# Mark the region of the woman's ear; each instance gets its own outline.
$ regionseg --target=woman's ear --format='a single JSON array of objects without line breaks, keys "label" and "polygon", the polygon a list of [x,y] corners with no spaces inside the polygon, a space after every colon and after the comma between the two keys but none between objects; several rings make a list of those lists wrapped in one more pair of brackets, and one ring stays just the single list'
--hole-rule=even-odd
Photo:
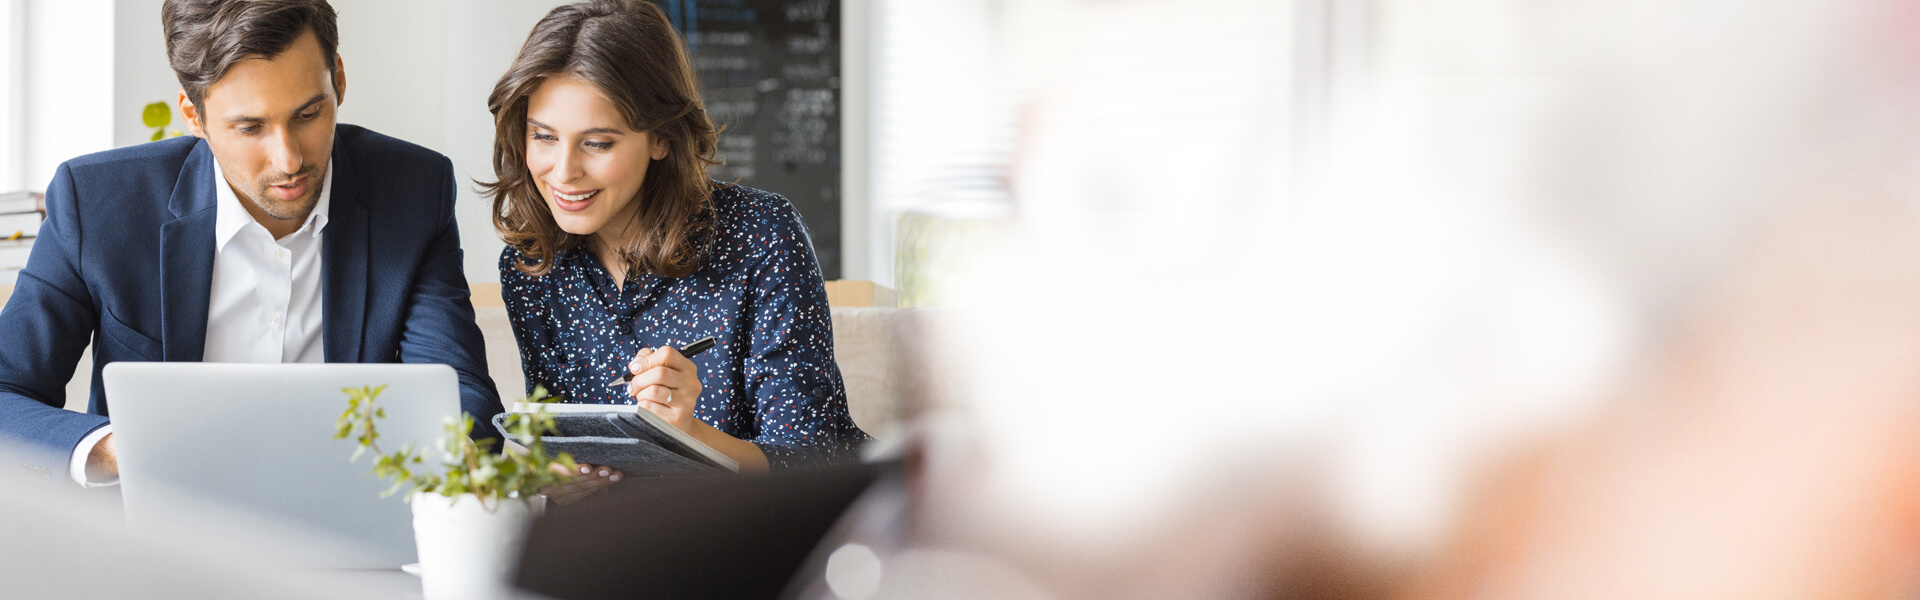
[{"label": "woman's ear", "polygon": [[177,104],[191,134],[202,139],[206,138],[204,129],[203,116],[199,114],[197,108],[190,100],[183,88],[177,94]]},{"label": "woman's ear", "polygon": [[650,156],[652,160],[660,160],[665,158],[668,153],[668,144],[666,139],[654,135],[650,133],[648,137],[651,143],[651,149]]}]

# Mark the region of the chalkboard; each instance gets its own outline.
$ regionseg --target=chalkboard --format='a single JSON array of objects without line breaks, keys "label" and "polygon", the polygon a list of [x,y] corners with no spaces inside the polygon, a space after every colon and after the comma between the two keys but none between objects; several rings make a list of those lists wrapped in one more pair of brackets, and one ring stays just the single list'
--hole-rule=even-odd
[{"label": "chalkboard", "polygon": [[840,32],[840,2],[836,0],[652,0],[666,12],[689,46],[708,112],[723,129],[719,150],[726,164],[715,169],[712,177],[784,195],[796,205],[809,231],[825,279],[839,279],[841,271]]}]

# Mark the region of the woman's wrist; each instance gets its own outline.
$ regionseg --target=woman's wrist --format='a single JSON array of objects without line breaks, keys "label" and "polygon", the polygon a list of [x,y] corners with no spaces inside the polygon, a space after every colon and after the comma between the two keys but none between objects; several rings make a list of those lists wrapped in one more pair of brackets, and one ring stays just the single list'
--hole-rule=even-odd
[{"label": "woman's wrist", "polygon": [[690,431],[688,433],[707,446],[717,449],[723,448],[732,442],[737,442],[741,440],[714,427],[703,420],[695,417]]},{"label": "woman's wrist", "polygon": [[742,473],[763,473],[768,471],[769,467],[765,454],[753,442],[735,437],[696,418],[692,431],[687,432],[701,442],[740,462]]},{"label": "woman's wrist", "polygon": [[720,440],[714,436],[732,437],[708,424],[703,420],[696,417],[692,419],[692,423],[687,433],[702,443],[712,447],[717,447],[715,442]]}]

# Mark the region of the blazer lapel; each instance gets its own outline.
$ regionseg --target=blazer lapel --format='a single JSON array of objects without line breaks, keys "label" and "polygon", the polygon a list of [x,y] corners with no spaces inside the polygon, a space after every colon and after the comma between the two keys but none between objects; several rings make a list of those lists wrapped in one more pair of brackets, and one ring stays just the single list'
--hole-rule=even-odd
[{"label": "blazer lapel", "polygon": [[162,225],[160,256],[161,301],[163,314],[162,337],[163,360],[177,362],[197,362],[203,359],[215,248],[216,190],[213,186],[213,158],[205,141],[200,141],[184,162],[169,201],[169,208],[174,219]]},{"label": "blazer lapel", "polygon": [[323,231],[322,279],[323,299],[324,356],[327,363],[356,363],[362,361],[361,351],[367,302],[367,282],[370,236],[368,211],[359,198],[354,166],[346,157],[341,138],[336,135],[332,160],[333,172],[328,224]]}]

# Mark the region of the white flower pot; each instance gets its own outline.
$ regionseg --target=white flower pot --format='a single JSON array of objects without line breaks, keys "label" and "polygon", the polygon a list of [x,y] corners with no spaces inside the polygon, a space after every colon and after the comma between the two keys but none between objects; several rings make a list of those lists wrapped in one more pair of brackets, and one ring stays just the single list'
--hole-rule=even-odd
[{"label": "white flower pot", "polygon": [[531,519],[544,508],[544,496],[481,502],[476,496],[465,494],[451,498],[435,494],[415,494],[411,499],[424,600],[484,599],[505,597],[511,570],[517,562],[519,551]]}]

